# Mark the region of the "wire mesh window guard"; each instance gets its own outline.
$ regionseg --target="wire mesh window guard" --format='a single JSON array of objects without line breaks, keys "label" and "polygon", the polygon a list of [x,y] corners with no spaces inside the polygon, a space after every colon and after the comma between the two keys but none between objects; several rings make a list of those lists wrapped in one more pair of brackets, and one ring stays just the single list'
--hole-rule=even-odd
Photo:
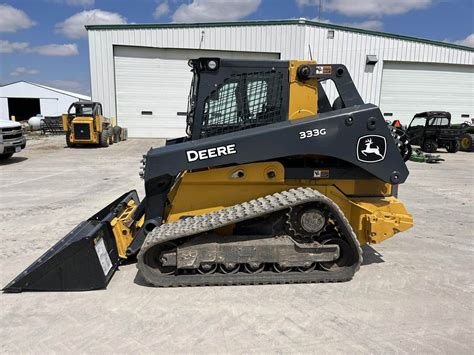
[{"label": "wire mesh window guard", "polygon": [[282,74],[277,72],[258,72],[234,75],[227,79],[214,91],[210,95],[205,101],[201,136],[204,137],[212,136],[255,127],[277,122],[281,120],[282,94]]}]

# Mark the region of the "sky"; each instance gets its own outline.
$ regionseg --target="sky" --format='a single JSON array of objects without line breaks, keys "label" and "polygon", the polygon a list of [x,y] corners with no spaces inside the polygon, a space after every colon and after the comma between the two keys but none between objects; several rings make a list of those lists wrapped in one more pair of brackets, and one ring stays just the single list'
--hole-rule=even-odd
[{"label": "sky", "polygon": [[89,60],[87,35],[84,24],[163,23],[291,19],[303,17],[308,19],[392,33],[460,44],[474,47],[474,0],[264,0],[4,0],[0,0],[0,84],[23,80],[34,82],[83,94],[90,94]]}]

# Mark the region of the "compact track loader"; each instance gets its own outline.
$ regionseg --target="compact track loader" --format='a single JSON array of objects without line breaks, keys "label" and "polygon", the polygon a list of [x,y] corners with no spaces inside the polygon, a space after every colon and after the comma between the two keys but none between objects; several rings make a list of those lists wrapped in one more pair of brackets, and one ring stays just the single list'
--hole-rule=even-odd
[{"label": "compact track loader", "polygon": [[[86,290],[104,288],[122,261],[137,258],[138,272],[148,284],[158,286],[184,286],[348,281],[359,268],[362,260],[361,244],[378,243],[412,227],[412,218],[397,197],[398,185],[404,183],[409,173],[402,157],[404,146],[388,127],[378,107],[363,102],[345,66],[316,64],[310,61],[259,61],[201,58],[189,61],[193,74],[187,114],[187,136],[166,141],[166,146],[150,150],[144,155],[142,176],[145,183],[146,197],[140,202],[135,191],[128,192],[78,226],[5,287],[4,291],[45,290]],[[323,88],[325,80],[333,80],[339,94],[336,105],[331,105]]]}]

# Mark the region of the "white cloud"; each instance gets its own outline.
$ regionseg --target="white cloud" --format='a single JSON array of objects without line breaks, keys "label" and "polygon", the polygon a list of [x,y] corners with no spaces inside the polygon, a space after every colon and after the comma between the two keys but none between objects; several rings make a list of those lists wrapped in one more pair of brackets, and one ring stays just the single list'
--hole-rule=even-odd
[{"label": "white cloud", "polygon": [[36,53],[41,55],[52,56],[74,56],[79,54],[77,44],[51,44],[33,47],[29,47],[29,43],[25,42],[10,42],[6,40],[0,40],[0,53],[10,53],[17,52]]},{"label": "white cloud", "polygon": [[51,3],[64,4],[71,6],[75,6],[90,7],[94,6],[95,2],[95,0],[44,0]]},{"label": "white cloud", "polygon": [[23,67],[17,67],[14,71],[9,74],[12,76],[27,75],[31,75],[38,74],[39,72],[39,70],[35,69],[30,69]]},{"label": "white cloud", "polygon": [[62,22],[56,24],[56,31],[69,38],[76,38],[87,37],[87,32],[84,26],[89,25],[116,24],[124,24],[127,22],[125,18],[119,14],[100,10],[95,8],[94,10],[82,11],[68,18]]},{"label": "white cloud", "polygon": [[231,21],[241,19],[251,14],[257,10],[262,0],[229,0],[225,1],[217,0],[194,0],[189,4],[181,4],[173,15],[172,18],[174,22],[201,22],[224,21]]},{"label": "white cloud", "polygon": [[45,83],[43,84],[50,87],[64,90],[69,91],[76,93],[88,95],[90,94],[90,87],[84,83],[74,80],[52,80]]},{"label": "white cloud", "polygon": [[[386,15],[397,15],[406,13],[415,10],[427,8],[433,4],[436,0],[367,0],[354,2],[354,0],[326,0],[323,4],[323,11],[337,12],[347,16],[365,16],[380,17]],[[307,6],[319,6],[319,0],[296,0],[297,4],[300,8]]]},{"label": "white cloud", "polygon": [[165,2],[162,2],[158,5],[157,6],[153,14],[154,19],[158,19],[168,14],[170,10],[169,8],[168,1],[163,1]]},{"label": "white cloud", "polygon": [[369,30],[380,31],[382,30],[384,25],[382,21],[376,20],[368,20],[366,21],[360,22],[348,23],[342,24],[345,26],[353,27],[358,28]]},{"label": "white cloud", "polygon": [[12,53],[16,51],[22,51],[28,48],[29,44],[26,42],[10,42],[6,40],[0,40],[0,53]]},{"label": "white cloud", "polygon": [[474,33],[472,33],[465,38],[461,40],[455,41],[453,43],[466,46],[473,47],[474,47]]},{"label": "white cloud", "polygon": [[364,29],[369,30],[377,31],[381,31],[382,30],[384,25],[382,21],[376,20],[369,20],[360,22],[340,23],[335,23],[328,19],[315,19],[317,18],[311,20],[315,21],[330,24],[345,26]]},{"label": "white cloud", "polygon": [[49,56],[74,56],[79,54],[77,44],[49,44],[47,45],[39,46],[31,48],[26,51],[42,55]]},{"label": "white cloud", "polygon": [[82,6],[87,7],[92,6],[95,4],[95,0],[65,0],[65,3],[72,6]]},{"label": "white cloud", "polygon": [[0,32],[16,32],[17,30],[26,29],[33,27],[36,23],[23,11],[7,4],[0,4]]}]

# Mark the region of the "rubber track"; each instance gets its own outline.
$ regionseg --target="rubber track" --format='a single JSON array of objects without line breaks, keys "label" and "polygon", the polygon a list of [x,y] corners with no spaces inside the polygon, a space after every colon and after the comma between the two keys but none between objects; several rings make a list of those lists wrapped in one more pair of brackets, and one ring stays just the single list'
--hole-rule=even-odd
[{"label": "rubber track", "polygon": [[[353,229],[338,206],[329,198],[317,191],[310,188],[298,188],[277,193],[239,204],[211,213],[204,214],[181,220],[161,225],[148,234],[138,256],[137,268],[145,280],[152,285],[161,287],[180,286],[229,285],[264,284],[301,283],[326,282],[341,282],[350,280],[358,270],[362,261],[362,250]],[[321,202],[327,204],[334,214],[338,216],[339,222],[345,225],[349,240],[358,252],[358,260],[354,265],[344,268],[339,271],[323,271],[317,270],[307,273],[300,272],[278,273],[267,271],[256,274],[250,274],[242,272],[234,274],[222,274],[218,273],[207,275],[195,274],[161,275],[144,263],[144,254],[155,245],[210,231],[231,224],[258,217],[294,206],[310,202]]]}]

